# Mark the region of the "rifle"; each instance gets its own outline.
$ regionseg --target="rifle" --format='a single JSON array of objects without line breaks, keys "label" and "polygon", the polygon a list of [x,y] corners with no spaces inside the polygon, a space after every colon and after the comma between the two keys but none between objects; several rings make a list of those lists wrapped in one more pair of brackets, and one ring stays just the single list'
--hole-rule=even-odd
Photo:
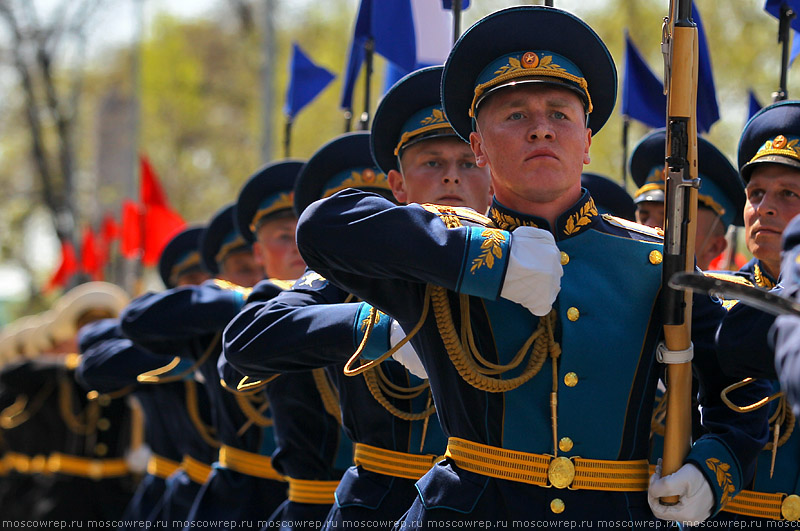
[{"label": "rifle", "polygon": [[[696,229],[698,177],[697,153],[696,105],[698,70],[698,32],[691,15],[692,0],[670,0],[669,16],[665,17],[662,29],[662,50],[665,62],[665,92],[667,96],[667,114],[665,210],[665,233],[662,269],[662,305],[665,341],[659,348],[658,359],[667,364],[667,385],[668,389],[666,427],[662,465],[662,477],[674,473],[682,466],[691,444],[691,394],[692,382],[691,359],[692,355],[691,332],[691,292],[674,289],[667,284],[674,273],[693,270],[694,264],[694,245]],[[661,504],[670,505],[678,503],[678,496],[661,498]]]}]

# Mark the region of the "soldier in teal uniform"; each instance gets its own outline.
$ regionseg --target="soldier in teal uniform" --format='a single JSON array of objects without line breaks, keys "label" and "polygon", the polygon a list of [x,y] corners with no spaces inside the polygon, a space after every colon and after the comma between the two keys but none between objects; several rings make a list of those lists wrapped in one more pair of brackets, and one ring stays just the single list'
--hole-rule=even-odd
[{"label": "soldier in teal uniform", "polygon": [[[495,197],[487,217],[456,207],[415,205],[397,206],[373,194],[348,189],[309,206],[298,221],[298,247],[311,269],[396,319],[405,331],[417,331],[411,340],[428,375],[436,407],[448,443],[447,456],[416,483],[418,497],[396,528],[452,525],[453,519],[498,522],[542,520],[598,522],[612,520],[634,527],[650,526],[656,516],[675,520],[702,520],[719,510],[747,479],[752,462],[765,440],[764,412],[736,416],[719,402],[718,392],[731,381],[722,377],[713,352],[713,333],[724,310],[707,297],[697,297],[693,313],[694,365],[700,377],[704,423],[710,433],[695,442],[681,470],[663,479],[656,473],[650,481],[647,459],[650,419],[656,383],[661,371],[654,354],[662,332],[656,303],[660,289],[662,240],[654,230],[598,213],[591,196],[580,185],[580,175],[589,158],[591,139],[612,112],[616,87],[616,69],[604,44],[585,22],[563,11],[537,5],[500,10],[476,23],[457,42],[445,66],[442,84],[443,108],[452,128],[471,143],[478,166],[491,168]],[[759,385],[732,394],[743,401],[765,390]],[[661,506],[658,496],[681,495],[678,506]],[[381,323],[371,311],[372,333],[380,333]]]},{"label": "soldier in teal uniform", "polygon": [[[262,464],[259,478],[243,473],[249,465],[236,459],[240,451],[263,455],[270,455],[275,449],[274,435],[266,411],[257,417],[253,412],[266,401],[262,393],[238,399],[222,387],[217,372],[217,363],[221,349],[220,341],[222,330],[243,305],[252,285],[261,277],[249,243],[241,236],[235,226],[233,205],[227,205],[214,215],[201,237],[199,250],[204,266],[216,277],[197,286],[181,286],[159,293],[149,293],[134,300],[121,315],[122,332],[135,343],[168,362],[162,369],[144,373],[143,377],[155,381],[165,377],[184,377],[194,370],[203,382],[210,406],[211,425],[206,434],[218,445],[219,451],[206,462],[192,456],[184,456],[179,478],[171,478],[167,481],[179,480],[192,494],[190,501],[181,496],[181,506],[188,502],[187,520],[199,523],[232,521],[237,522],[264,519],[285,498],[285,484],[279,474],[270,467]],[[173,370],[182,361],[188,361],[191,366],[175,375]]]},{"label": "soldier in teal uniform", "polygon": [[[414,484],[444,451],[445,441],[433,410],[428,383],[406,371],[398,362],[390,359],[358,376],[345,376],[344,366],[365,336],[360,326],[354,336],[352,327],[363,306],[357,303],[345,303],[351,296],[310,269],[291,289],[265,304],[250,306],[228,326],[225,336],[225,355],[243,372],[263,379],[276,372],[306,370],[310,367],[325,367],[338,392],[344,427],[355,444],[355,465],[345,474],[336,492],[336,502],[327,519],[329,528],[345,527],[351,523],[387,528],[408,509],[416,496]],[[296,211],[301,212],[313,201],[342,189],[342,177],[348,179],[347,186],[386,195],[390,188],[398,200],[413,202],[436,202],[486,211],[490,197],[490,182],[487,170],[478,168],[468,144],[459,139],[443,116],[439,95],[442,67],[430,67],[410,74],[391,87],[376,111],[371,133],[352,133],[333,140],[315,152],[301,173],[296,186]],[[377,334],[368,341],[369,349],[388,350],[391,336]]]},{"label": "soldier in teal uniform", "polygon": [[[769,106],[757,113],[746,125],[740,140],[738,157],[742,179],[745,183],[747,199],[744,209],[745,229],[747,244],[755,258],[737,273],[727,276],[728,280],[738,281],[796,298],[796,272],[790,253],[784,261],[785,271],[781,271],[781,237],[790,245],[796,235],[788,224],[800,211],[800,148],[796,147],[800,137],[800,101],[784,101]],[[738,378],[754,377],[770,380],[772,395],[777,398],[763,408],[770,411],[770,440],[759,455],[754,480],[723,509],[727,513],[738,515],[743,520],[799,520],[800,515],[800,437],[794,431],[794,415],[785,397],[777,394],[783,390],[775,370],[775,353],[769,331],[775,321],[774,316],[736,301],[726,301],[731,308],[723,321],[718,334],[718,355],[723,371]],[[734,400],[738,406],[748,405]],[[780,277],[780,284],[772,288]]]},{"label": "soldier in teal uniform", "polygon": [[[116,318],[96,322],[81,329],[79,342],[82,358],[75,375],[84,388],[102,393],[114,393],[126,388],[133,388],[132,392],[142,407],[145,419],[145,440],[151,451],[146,474],[142,479],[121,520],[129,522],[170,520],[185,520],[197,491],[190,481],[186,482],[191,493],[184,497],[173,490],[183,483],[174,477],[170,499],[189,499],[182,507],[163,499],[167,486],[166,479],[179,469],[184,455],[188,455],[202,462],[211,462],[216,458],[217,447],[204,440],[202,434],[210,422],[207,392],[188,373],[185,378],[173,381],[166,377],[156,385],[137,382],[137,375],[162,367],[164,359],[135,346],[132,341],[123,336]],[[203,268],[199,253],[199,239],[204,227],[192,227],[180,232],[167,243],[159,259],[158,269],[165,287],[171,289],[178,286],[199,284],[210,278],[210,274]],[[184,371],[191,362],[185,361],[172,370],[176,374]],[[169,516],[160,514],[165,505],[169,506]]]},{"label": "soldier in teal uniform", "polygon": [[[743,226],[742,214],[745,198],[744,190],[738,173],[726,156],[707,140],[698,136],[698,170],[701,181],[698,197],[697,232],[695,242],[696,266],[703,270],[707,270],[711,261],[727,249],[726,232],[730,226]],[[633,195],[636,206],[636,221],[652,227],[663,227],[665,189],[664,162],[666,130],[660,129],[650,133],[641,140],[632,153],[630,160],[631,177],[639,188]]]},{"label": "soldier in teal uniform", "polygon": [[[273,417],[276,447],[271,459],[275,468],[288,482],[288,498],[269,518],[268,527],[317,529],[322,525],[333,501],[333,494],[343,473],[352,462],[352,445],[341,429],[336,397],[323,372],[306,370],[284,374],[264,381],[264,387]],[[299,161],[281,163],[286,170],[279,174],[266,172],[253,176],[243,187],[236,204],[236,217],[239,229],[246,239],[271,243],[262,247],[261,262],[265,276],[274,277],[256,285],[243,312],[273,299],[277,294],[271,287],[275,282],[288,289],[306,268],[299,255],[294,238],[297,217],[294,211],[294,186],[303,163]],[[227,365],[227,359],[221,356],[219,365],[220,377],[236,390],[243,376]],[[261,345],[260,354],[266,354],[272,345]]]}]

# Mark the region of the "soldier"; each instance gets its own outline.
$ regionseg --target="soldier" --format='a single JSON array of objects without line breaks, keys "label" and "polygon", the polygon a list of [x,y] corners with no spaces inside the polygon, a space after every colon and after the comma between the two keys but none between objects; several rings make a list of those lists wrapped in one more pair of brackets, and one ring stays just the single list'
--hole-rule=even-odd
[{"label": "soldier", "polygon": [[[217,371],[222,330],[243,305],[253,283],[262,277],[250,246],[235,227],[234,204],[218,210],[201,236],[200,253],[204,266],[217,277],[198,286],[181,286],[159,293],[149,293],[133,301],[121,316],[122,331],[129,338],[152,353],[170,360],[176,357],[191,362],[190,371],[196,371],[196,378],[202,379],[210,403],[213,435],[219,445],[218,466],[212,467],[215,456],[204,462],[185,455],[181,467],[193,486],[191,500],[181,496],[180,507],[189,506],[187,520],[194,521],[222,522],[226,520],[237,522],[262,519],[283,500],[285,487],[275,469],[261,466],[262,477],[269,475],[273,480],[260,483],[258,489],[249,489],[250,484],[235,470],[248,464],[236,461],[237,449],[257,453],[261,448],[270,453],[275,445],[271,426],[253,413],[257,408],[251,401],[264,402],[262,395],[249,397],[243,403],[222,387]],[[174,360],[164,370],[173,368]],[[210,486],[214,494],[206,493]],[[217,488],[222,481],[224,488]]]},{"label": "soldier", "polygon": [[[447,457],[417,482],[418,497],[397,527],[442,525],[451,520],[525,521],[536,520],[595,520],[652,521],[655,516],[677,520],[703,520],[716,511],[741,487],[749,466],[764,441],[763,413],[740,419],[717,404],[717,392],[730,381],[721,379],[713,352],[712,336],[723,309],[704,296],[695,301],[693,331],[695,358],[706,392],[701,401],[711,434],[696,441],[681,470],[665,478],[655,474],[648,492],[647,437],[656,382],[661,371],[653,356],[661,331],[658,315],[651,315],[659,293],[662,245],[655,230],[599,214],[590,195],[580,187],[580,173],[588,161],[592,132],[598,131],[613,110],[616,81],[615,66],[603,42],[583,21],[563,11],[539,5],[500,10],[476,23],[457,42],[446,63],[442,84],[443,108],[452,127],[463,138],[469,138],[478,165],[490,167],[495,197],[487,218],[451,207],[395,206],[374,195],[348,189],[308,207],[298,222],[298,248],[312,269],[397,319],[404,330],[414,329],[425,307],[431,311],[412,340],[426,371],[448,444]],[[659,505],[658,496],[681,495],[678,506]]]},{"label": "soldier", "polygon": [[[747,198],[744,210],[746,242],[755,258],[738,272],[725,278],[770,290],[779,276],[784,279],[773,291],[796,298],[796,266],[792,262],[792,254],[788,253],[784,262],[785,271],[780,270],[781,237],[789,250],[798,234],[792,231],[789,221],[800,212],[800,148],[796,147],[800,137],[800,101],[782,101],[761,110],[746,125],[740,140],[738,157],[741,175],[746,185]],[[793,432],[794,417],[781,391],[792,393],[792,388],[783,389],[775,370],[777,353],[773,349],[769,335],[775,316],[735,301],[726,301],[731,308],[723,320],[718,335],[718,357],[725,373],[738,378],[754,377],[771,380],[774,401],[769,402],[770,432],[769,442],[759,454],[753,481],[722,510],[746,521],[775,520],[800,520],[800,460],[800,437]],[[777,347],[791,335],[779,327]],[[738,407],[749,404],[733,401]]]},{"label": "soldier", "polygon": [[[333,494],[345,469],[352,463],[352,445],[342,431],[335,396],[323,372],[304,371],[271,376],[264,385],[273,419],[276,444],[272,457],[274,468],[288,480],[289,497],[270,517],[268,527],[299,528],[315,529],[321,526],[333,502]],[[265,274],[292,281],[280,284],[288,289],[305,268],[297,250],[294,235],[297,217],[293,210],[295,182],[304,163],[297,161],[285,161],[253,176],[244,186],[237,201],[236,216],[240,230],[249,240],[275,240],[264,235],[277,223],[286,228],[284,245],[264,246],[261,263]],[[255,287],[242,313],[277,296],[273,286],[276,280],[266,280]],[[243,376],[227,365],[226,359],[222,358],[219,368],[222,379],[235,389]],[[261,344],[261,355],[272,346]]]},{"label": "soldier", "polygon": [[[697,229],[695,243],[696,266],[707,271],[712,260],[726,250],[728,243],[725,237],[729,226],[739,226],[743,225],[742,214],[745,198],[741,181],[737,172],[725,155],[705,139],[698,137],[698,167],[701,184],[698,196]],[[661,129],[652,132],[642,139],[633,152],[630,159],[630,170],[634,181],[640,188],[633,194],[636,206],[636,221],[652,227],[664,227],[664,194],[665,190],[664,161],[666,131]]]},{"label": "soldier", "polygon": [[[167,478],[180,469],[182,460],[185,455],[202,462],[213,462],[217,452],[216,442],[203,439],[209,423],[207,394],[200,383],[193,380],[189,373],[186,378],[172,378],[165,373],[157,385],[138,382],[138,375],[163,367],[164,359],[139,348],[121,334],[118,319],[106,319],[88,325],[81,330],[79,340],[82,357],[76,376],[84,388],[102,393],[113,393],[129,387],[142,407],[145,419],[145,440],[151,451],[146,473],[122,518],[123,522],[184,520],[197,491],[189,480],[176,477],[172,478],[169,495],[164,497],[167,487]],[[193,227],[180,232],[167,243],[159,259],[158,269],[164,285],[169,289],[179,286],[200,284],[211,275],[203,268],[198,249],[203,227]],[[185,373],[190,362],[184,361],[172,370],[173,374]],[[188,499],[182,509],[173,500]],[[192,493],[183,496],[176,490],[187,489]],[[168,515],[161,515],[162,509],[170,511]]]},{"label": "soldier", "polygon": [[[74,373],[79,361],[76,336],[81,327],[96,320],[117,315],[129,300],[122,288],[103,282],[89,282],[72,289],[56,302],[52,321],[40,324],[34,337],[50,339],[50,346],[44,351],[29,340],[18,344],[18,352],[34,359],[6,365],[0,375],[0,383],[5,393],[14,393],[15,401],[0,413],[0,424],[13,456],[13,466],[18,473],[32,475],[33,485],[26,494],[30,503],[22,517],[31,520],[75,519],[80,521],[114,519],[120,517],[133,492],[132,457],[140,444],[138,420],[128,407],[124,395],[87,394],[76,385]],[[16,336],[21,342],[25,334]]]},{"label": "soldier", "polygon": [[[355,444],[355,462],[337,488],[335,504],[327,518],[329,527],[347,526],[349,522],[370,522],[373,527],[388,527],[407,510],[416,495],[414,484],[444,450],[444,438],[430,402],[430,392],[425,382],[407,373],[398,363],[390,360],[358,377],[343,374],[345,363],[365,336],[362,328],[351,329],[366,305],[345,302],[350,296],[310,270],[291,289],[265,304],[248,307],[226,330],[226,354],[242,372],[264,378],[277,371],[295,371],[311,367],[325,367],[339,394],[344,427]],[[444,203],[456,207],[469,207],[484,213],[491,193],[488,171],[476,167],[470,147],[457,136],[443,116],[439,95],[442,67],[431,67],[410,74],[396,84],[383,98],[373,120],[372,133],[353,133],[335,139],[316,151],[302,171],[296,186],[296,210],[301,213],[310,202],[342,189],[341,176],[350,176],[346,185],[386,196],[386,180],[399,201]],[[377,349],[381,354],[389,348],[388,318],[367,342],[367,349]],[[373,157],[380,167],[373,168]]]},{"label": "soldier", "polygon": [[[714,276],[767,289],[773,288],[780,273],[782,232],[790,220],[800,212],[800,156],[796,150],[800,134],[800,101],[782,101],[762,109],[746,125],[739,143],[738,159],[741,177],[745,184],[746,198],[744,209],[744,220],[746,243],[754,258],[736,273]],[[731,308],[721,327],[718,348],[724,353],[723,368],[729,375],[741,378],[750,376],[776,380],[771,349],[763,349],[765,336],[775,318],[771,315],[737,304]]]}]

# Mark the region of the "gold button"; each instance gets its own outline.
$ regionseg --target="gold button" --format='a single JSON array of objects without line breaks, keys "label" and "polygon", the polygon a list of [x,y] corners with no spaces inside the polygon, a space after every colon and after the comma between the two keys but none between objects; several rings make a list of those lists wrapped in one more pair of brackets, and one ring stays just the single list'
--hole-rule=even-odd
[{"label": "gold button", "polygon": [[657,250],[654,250],[649,253],[649,260],[651,264],[656,265],[661,264],[663,260],[663,257],[661,252]]},{"label": "gold button", "polygon": [[559,498],[554,498],[550,503],[550,508],[553,513],[558,514],[562,513],[565,509],[565,505],[563,501]]},{"label": "gold button", "polygon": [[781,515],[788,521],[797,521],[800,517],[800,496],[795,494],[791,494],[784,499],[781,505]]},{"label": "gold button", "polygon": [[566,252],[562,251],[560,253],[560,259],[561,265],[566,265],[569,263],[570,259],[569,255]]},{"label": "gold button", "polygon": [[569,452],[573,447],[573,441],[568,437],[564,437],[562,438],[561,438],[558,445],[560,450],[564,452]]},{"label": "gold button", "polygon": [[97,428],[101,431],[107,431],[110,427],[110,421],[106,418],[99,418],[97,422]]},{"label": "gold button", "polygon": [[95,455],[100,456],[100,457],[105,456],[108,452],[108,447],[105,443],[100,443],[95,446],[94,451]]},{"label": "gold button", "polygon": [[578,320],[580,316],[580,314],[579,310],[575,307],[570,307],[567,311],[567,316],[569,320],[574,322]]},{"label": "gold button", "polygon": [[574,372],[568,372],[564,377],[564,383],[569,387],[574,387],[577,385],[578,381],[578,377],[576,373]]},{"label": "gold button", "polygon": [[87,392],[87,399],[91,401],[97,400],[99,396],[100,396],[98,391],[94,390]]},{"label": "gold button", "polygon": [[99,405],[103,407],[107,407],[111,402],[111,398],[107,395],[103,394],[98,397],[98,401]]}]

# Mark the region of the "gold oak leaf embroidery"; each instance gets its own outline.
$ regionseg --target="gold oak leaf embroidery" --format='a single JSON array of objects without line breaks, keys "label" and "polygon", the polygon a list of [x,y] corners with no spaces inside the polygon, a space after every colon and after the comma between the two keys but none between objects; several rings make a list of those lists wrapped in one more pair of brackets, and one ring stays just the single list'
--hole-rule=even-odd
[{"label": "gold oak leaf embroidery", "polygon": [[444,115],[442,111],[438,109],[433,109],[432,115],[427,117],[420,122],[423,125],[425,125],[437,123],[441,123],[445,121]]},{"label": "gold oak leaf embroidery", "polygon": [[496,208],[492,207],[489,217],[493,219],[495,223],[500,229],[507,230],[512,230],[521,226],[530,226],[535,228],[539,228],[535,223],[529,222],[523,222],[522,220],[498,211]]},{"label": "gold oak leaf embroidery", "polygon": [[720,460],[716,458],[707,458],[706,463],[707,467],[715,473],[717,482],[722,490],[721,505],[723,508],[731,498],[736,489],[733,483],[731,474],[728,472],[730,468],[729,464],[720,462]]},{"label": "gold oak leaf embroidery", "polygon": [[579,228],[590,223],[592,218],[597,215],[597,210],[592,198],[590,201],[583,205],[579,211],[569,217],[565,225],[565,229],[564,231],[566,235],[571,235],[577,232]]},{"label": "gold oak leaf embroidery", "polygon": [[506,239],[505,235],[500,231],[496,229],[486,229],[480,234],[485,238],[481,245],[482,253],[472,261],[472,266],[469,271],[473,274],[479,269],[485,265],[490,269],[493,267],[495,258],[502,259],[502,245]]}]

